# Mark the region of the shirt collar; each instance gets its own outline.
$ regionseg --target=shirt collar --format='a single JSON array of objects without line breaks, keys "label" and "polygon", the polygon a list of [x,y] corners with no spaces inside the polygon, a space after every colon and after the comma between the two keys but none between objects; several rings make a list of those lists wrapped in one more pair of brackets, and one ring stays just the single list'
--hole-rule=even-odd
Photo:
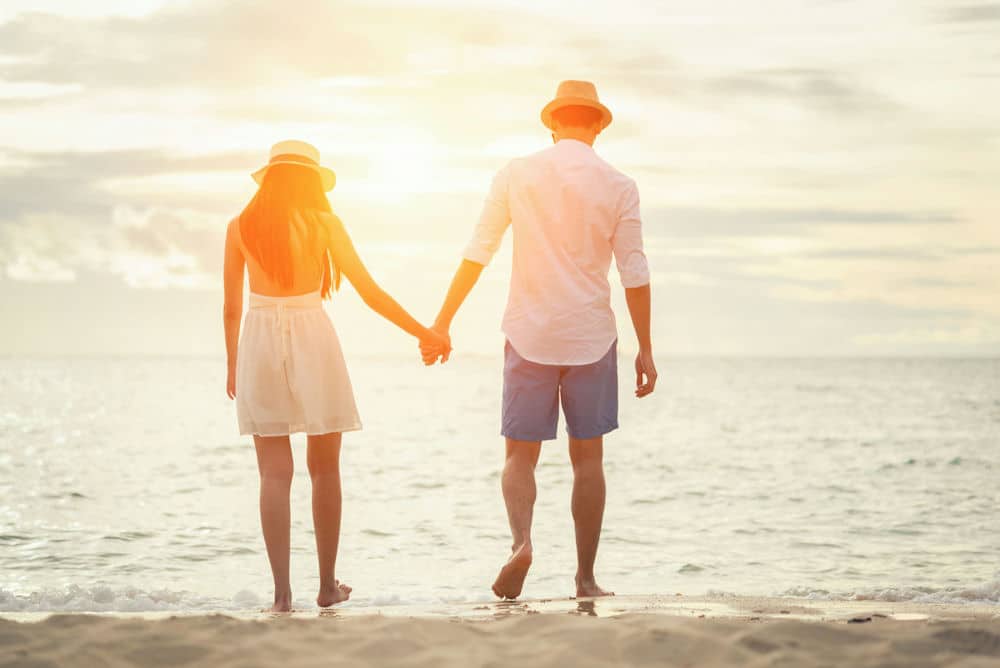
[{"label": "shirt collar", "polygon": [[593,151],[594,150],[592,146],[580,140],[569,138],[559,139],[555,146],[560,146],[564,145],[571,147],[575,149],[584,148],[588,150]]}]

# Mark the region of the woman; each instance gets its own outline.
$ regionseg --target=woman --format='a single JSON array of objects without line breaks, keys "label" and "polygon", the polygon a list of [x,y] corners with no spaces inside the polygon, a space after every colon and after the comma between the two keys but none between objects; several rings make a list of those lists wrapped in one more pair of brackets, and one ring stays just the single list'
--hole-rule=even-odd
[{"label": "woman", "polygon": [[[289,571],[290,529],[289,495],[293,469],[289,435],[301,431],[307,433],[307,461],[312,483],[312,499],[320,578],[317,602],[322,608],[348,599],[352,589],[334,577],[341,521],[341,491],[339,461],[342,433],[362,428],[337,335],[321,304],[339,286],[341,274],[347,277],[369,307],[420,340],[421,345],[446,351],[448,342],[416,321],[372,280],[341,221],[333,214],[325,193],[335,185],[335,173],[319,164],[319,151],[305,142],[285,141],[272,147],[269,163],[252,175],[260,188],[238,218],[229,223],[226,241],[224,277],[225,293],[224,319],[228,364],[227,394],[236,400],[240,433],[253,435],[260,474],[260,510],[263,533],[274,580],[274,612],[291,610]],[[249,308],[240,337],[245,267],[249,274]]]}]

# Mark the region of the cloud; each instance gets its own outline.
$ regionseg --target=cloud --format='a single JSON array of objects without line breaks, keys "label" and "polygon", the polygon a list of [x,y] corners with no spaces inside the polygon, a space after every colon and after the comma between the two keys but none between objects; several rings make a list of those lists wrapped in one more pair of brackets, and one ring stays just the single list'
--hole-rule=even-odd
[{"label": "cloud", "polygon": [[[758,340],[784,347],[840,345],[857,335],[962,328],[966,316],[940,306],[992,313],[990,285],[999,252],[990,225],[990,164],[976,159],[999,135],[988,121],[991,98],[981,95],[981,105],[937,93],[934,77],[984,67],[994,46],[959,51],[938,44],[899,44],[900,63],[885,61],[881,42],[850,38],[858,53],[830,61],[828,45],[849,38],[840,31],[871,13],[848,2],[833,23],[808,28],[793,11],[786,26],[757,27],[768,48],[730,48],[720,43],[745,17],[699,9],[694,27],[658,30],[665,14],[647,7],[633,15],[651,19],[642,31],[614,30],[583,11],[554,30],[549,8],[495,11],[467,3],[369,3],[362,0],[307,0],[289,5],[260,0],[177,2],[146,16],[107,18],[23,14],[0,26],[0,112],[12,147],[131,146],[129,150],[0,150],[0,271],[10,291],[47,289],[27,282],[68,281],[164,287],[217,284],[224,223],[252,191],[247,172],[261,161],[274,134],[303,130],[333,162],[342,182],[331,198],[372,264],[386,261],[389,276],[449,272],[478,213],[489,177],[509,157],[548,142],[537,111],[565,75],[593,78],[616,113],[616,124],[599,149],[643,183],[647,241],[665,300],[675,298],[704,325],[692,335],[760,327]],[[991,24],[995,4],[968,0],[939,17],[968,26]],[[891,33],[910,27],[906,20],[889,17]],[[502,289],[504,269],[492,269],[492,280]],[[890,302],[928,308],[896,312]]]},{"label": "cloud", "polygon": [[934,245],[928,244],[921,246],[853,248],[831,248],[803,253],[804,257],[820,259],[867,260],[883,261],[888,260],[899,260],[917,262],[923,262],[982,255],[1000,255],[1000,246],[969,247]]},{"label": "cloud", "polygon": [[758,102],[764,100],[774,100],[797,103],[816,111],[836,114],[882,112],[898,109],[898,105],[883,92],[867,88],[858,82],[856,77],[832,70],[811,68],[771,68],[738,72],[709,79],[704,85],[708,92],[730,98],[743,98]]},{"label": "cloud", "polygon": [[234,151],[193,156],[172,154],[156,149],[136,149],[130,150],[70,152],[47,152],[7,151],[3,153],[4,161],[10,163],[7,167],[0,166],[0,224],[31,213],[47,212],[86,217],[107,214],[114,205],[123,203],[144,204],[145,198],[132,199],[126,194],[113,194],[104,187],[107,182],[117,179],[135,179],[170,174],[222,172],[245,170],[262,160],[258,153]]},{"label": "cloud", "polygon": [[735,208],[729,209],[705,207],[670,207],[653,209],[644,214],[645,228],[649,234],[686,237],[734,237],[780,235],[809,235],[821,227],[859,226],[951,225],[961,221],[958,215],[947,211],[869,210],[823,208]]},{"label": "cloud", "polygon": [[196,286],[205,282],[205,276],[217,273],[225,219],[211,200],[177,197],[173,205],[165,205],[164,198],[116,193],[106,186],[117,179],[140,179],[165,174],[227,171],[253,164],[249,156],[238,152],[194,156],[174,155],[154,150],[131,150],[125,151],[44,153],[9,151],[3,155],[6,166],[0,169],[0,264],[9,278],[20,281],[41,282],[73,280],[81,271],[111,273],[131,284]]},{"label": "cloud", "polygon": [[[348,96],[360,108],[346,112],[367,117],[381,109],[412,109],[423,117],[448,119],[474,108],[486,121],[499,122],[522,115],[518,99],[530,100],[533,122],[539,105],[568,72],[597,80],[605,91],[669,92],[678,82],[675,63],[658,44],[630,43],[626,50],[614,39],[568,24],[552,32],[551,18],[525,9],[369,3],[356,0],[301,0],[291,12],[286,5],[263,0],[212,1],[168,6],[143,17],[63,17],[40,13],[22,14],[0,26],[0,81],[83,85],[88,91],[127,90],[134,99],[172,89],[196,90],[208,106],[237,117],[277,120],[308,117],[310,104],[289,104],[289,100],[325,97],[333,111]],[[455,131],[455,122],[446,120],[442,127]],[[344,83],[354,86],[345,94]]]},{"label": "cloud", "polygon": [[[100,124],[102,115],[128,118],[130,112],[155,116],[166,95],[173,110],[199,119],[241,124],[308,125],[333,135],[378,123],[417,127],[449,142],[481,146],[497,136],[546,137],[537,114],[559,80],[570,76],[594,79],[615,111],[614,140],[647,145],[659,131],[655,119],[676,113],[696,115],[702,124],[730,104],[764,106],[768,118],[790,106],[822,114],[872,115],[899,108],[884,92],[870,89],[853,73],[833,69],[784,67],[748,69],[744,61],[717,62],[709,70],[674,56],[675,45],[665,41],[629,38],[588,28],[585,21],[561,23],[558,31],[551,30],[553,17],[523,8],[500,11],[476,6],[421,6],[342,0],[302,0],[290,12],[283,4],[257,0],[178,3],[141,17],[76,18],[26,13],[0,26],[0,80],[85,87],[80,106],[102,109],[89,118]],[[698,129],[697,120],[692,131],[712,133],[714,123]],[[127,91],[126,110],[116,107]]]},{"label": "cloud", "polygon": [[851,341],[865,348],[883,353],[918,347],[951,349],[958,347],[967,349],[977,347],[987,350],[991,347],[995,349],[1000,343],[995,323],[991,326],[982,323],[958,321],[948,326],[932,327],[922,326],[856,335]]},{"label": "cloud", "polygon": [[937,260],[947,256],[943,249],[936,249],[927,247],[885,248],[832,248],[809,252],[804,254],[805,257],[817,259],[848,260],[868,260],[883,261],[887,260],[921,262]]},{"label": "cloud", "polygon": [[[253,187],[248,173],[263,160],[262,152],[237,151],[188,155],[147,148],[126,150],[42,152],[10,150],[0,152],[0,271],[13,280],[33,282],[66,281],[87,274],[113,274],[131,285],[196,287],[212,284],[220,270],[221,250],[226,222],[239,211]],[[418,192],[397,201],[370,202],[359,196],[357,183],[377,173],[365,156],[340,156],[337,160],[346,191],[342,197],[335,190],[331,199],[361,247],[394,239],[396,243],[441,242],[457,256],[482,203],[482,194]],[[435,225],[426,225],[425,214],[415,217],[414,212],[433,212]]]},{"label": "cloud", "polygon": [[16,281],[61,283],[74,281],[78,275],[75,269],[60,262],[50,257],[37,255],[29,251],[21,250],[16,254],[12,252],[10,261],[6,267],[6,276]]},{"label": "cloud", "polygon": [[[969,280],[960,280],[927,276],[911,278],[899,282],[901,286],[906,287],[953,289],[975,288],[980,285],[975,281]],[[1000,254],[1000,249],[997,253]]]},{"label": "cloud", "polygon": [[74,281],[81,274],[103,274],[117,277],[132,287],[199,287],[213,285],[221,267],[221,253],[226,221],[197,211],[169,210],[154,207],[143,210],[118,205],[103,216],[84,217],[61,214],[34,214],[0,224],[0,267],[7,278],[17,281],[37,283]]},{"label": "cloud", "polygon": [[947,10],[943,14],[943,18],[946,22],[959,23],[970,23],[993,22],[1000,21],[1000,3],[990,2],[980,2],[967,4]]},{"label": "cloud", "polygon": [[[836,290],[804,285],[798,290],[794,284],[764,278],[754,280],[741,277],[738,270],[722,280],[668,280],[656,287],[656,311],[664,318],[656,329],[662,345],[681,354],[709,350],[716,354],[813,355],[839,355],[878,352],[890,354],[932,354],[960,350],[973,354],[996,354],[1000,340],[997,327],[1000,321],[971,309],[928,304],[917,306],[900,305],[879,298],[832,298]],[[966,346],[961,342],[932,341],[922,336],[913,336],[893,347],[888,344],[883,348],[877,342],[891,339],[897,332],[956,331],[973,327],[984,334]],[[677,271],[685,272],[687,265],[682,265]]]},{"label": "cloud", "polygon": [[0,106],[17,106],[17,103],[36,104],[47,101],[65,99],[81,92],[83,87],[78,84],[56,84],[33,82],[21,82],[13,83],[0,81]]},{"label": "cloud", "polygon": [[531,22],[523,21],[523,13],[333,0],[301,0],[292,11],[285,5],[264,0],[216,1],[169,7],[142,17],[72,18],[39,13],[23,14],[0,26],[0,53],[13,61],[0,68],[4,79],[80,83],[90,86],[115,86],[132,88],[210,86],[226,89],[291,78],[310,80],[349,78],[377,81],[381,77],[420,73],[437,68],[460,69],[469,61],[501,63],[529,37]]},{"label": "cloud", "polygon": [[141,210],[118,206],[114,212],[113,221],[121,248],[112,254],[112,273],[119,275],[130,285],[198,287],[215,284],[222,267],[222,252],[226,221],[213,215],[194,210],[152,208]]},{"label": "cloud", "polygon": [[185,87],[207,85],[230,88],[269,78],[301,74],[310,77],[379,73],[390,67],[399,50],[376,50],[357,25],[336,15],[343,3],[307,2],[306,11],[289,12],[283,5],[261,2],[242,2],[230,10],[226,3],[217,2],[198,8],[165,9],[146,16],[134,18],[70,18],[38,13],[21,15],[0,27],[0,43],[4,54],[23,58],[0,69],[6,79],[57,82],[79,82],[89,87],[114,86],[140,89],[164,86]]}]

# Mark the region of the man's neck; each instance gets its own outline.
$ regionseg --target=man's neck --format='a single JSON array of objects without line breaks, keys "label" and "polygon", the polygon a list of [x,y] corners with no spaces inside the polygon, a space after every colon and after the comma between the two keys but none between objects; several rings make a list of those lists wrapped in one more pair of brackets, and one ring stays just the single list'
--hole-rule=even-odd
[{"label": "man's neck", "polygon": [[590,131],[582,129],[569,128],[571,129],[564,129],[559,133],[554,135],[555,142],[557,143],[562,140],[570,139],[582,142],[588,145],[593,146],[596,136]]}]

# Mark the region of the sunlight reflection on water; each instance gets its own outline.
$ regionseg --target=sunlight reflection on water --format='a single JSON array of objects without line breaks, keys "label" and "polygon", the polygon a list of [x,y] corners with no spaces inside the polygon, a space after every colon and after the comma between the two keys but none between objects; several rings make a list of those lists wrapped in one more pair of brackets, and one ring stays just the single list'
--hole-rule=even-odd
[{"label": "sunlight reflection on water", "polygon": [[[661,384],[652,399],[634,401],[623,373],[622,426],[606,443],[609,500],[599,561],[601,580],[620,593],[706,593],[841,595],[1000,599],[995,556],[1000,540],[995,479],[1000,466],[1000,362],[979,360],[809,360],[664,359]],[[241,438],[214,359],[0,360],[0,609],[101,609],[240,608],[269,597],[270,581],[256,514],[256,466],[249,438]],[[350,366],[366,430],[345,436],[343,457],[345,512],[338,574],[354,586],[357,604],[491,600],[489,585],[510,544],[497,478],[503,450],[498,433],[500,359],[468,357],[428,371],[410,360],[355,359]],[[571,476],[564,440],[546,445],[538,471],[539,495],[535,516],[536,559],[525,593],[533,597],[570,595],[575,560],[569,498]],[[296,600],[307,607],[317,585],[302,436],[293,441],[298,466],[293,487],[293,583]]]}]

